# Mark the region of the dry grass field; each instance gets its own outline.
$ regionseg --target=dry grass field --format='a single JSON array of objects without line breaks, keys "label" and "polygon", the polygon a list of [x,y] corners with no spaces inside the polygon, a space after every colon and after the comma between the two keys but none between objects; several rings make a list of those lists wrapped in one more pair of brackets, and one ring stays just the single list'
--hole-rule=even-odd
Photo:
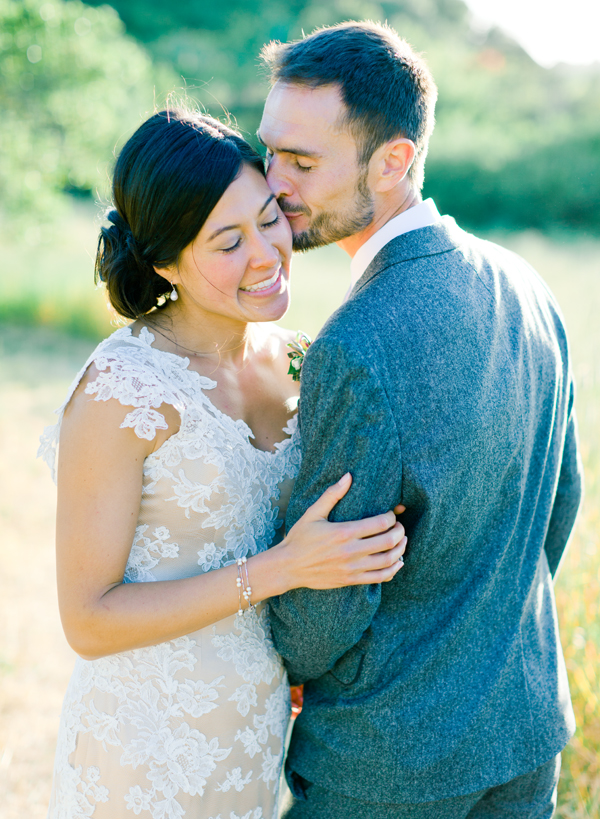
[{"label": "dry grass field", "polygon": [[[69,382],[95,343],[40,324],[55,325],[78,332],[108,327],[103,301],[89,284],[95,232],[79,217],[74,230],[54,246],[18,251],[16,247],[0,247],[0,269],[20,272],[2,283],[4,299],[0,314],[0,436],[2,456],[0,469],[0,819],[42,819],[49,796],[53,751],[61,702],[74,659],[61,632],[55,590],[53,545],[54,488],[45,465],[35,459],[38,436],[61,402]],[[600,440],[600,243],[596,241],[549,240],[535,235],[507,235],[500,240],[518,250],[544,274],[562,304],[570,331],[578,386],[578,410],[587,483],[586,503],[556,587],[561,629],[579,728],[564,757],[558,816],[573,819],[597,819],[600,815]],[[334,247],[295,260],[295,305],[283,324],[314,333],[341,298],[347,286],[347,261]]]}]

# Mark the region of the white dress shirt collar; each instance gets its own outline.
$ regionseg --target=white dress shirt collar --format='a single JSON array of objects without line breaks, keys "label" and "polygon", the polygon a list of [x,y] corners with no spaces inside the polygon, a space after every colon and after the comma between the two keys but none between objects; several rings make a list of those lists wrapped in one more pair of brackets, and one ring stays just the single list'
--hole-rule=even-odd
[{"label": "white dress shirt collar", "polygon": [[441,217],[433,200],[430,198],[401,213],[389,221],[366,241],[358,250],[351,261],[351,289],[355,286],[371,262],[383,247],[393,239],[405,233],[435,224]]}]

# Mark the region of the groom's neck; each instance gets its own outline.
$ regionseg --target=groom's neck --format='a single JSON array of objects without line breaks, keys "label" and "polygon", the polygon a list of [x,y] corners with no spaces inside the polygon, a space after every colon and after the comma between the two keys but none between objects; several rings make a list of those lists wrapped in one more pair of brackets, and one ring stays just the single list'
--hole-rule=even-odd
[{"label": "groom's neck", "polygon": [[380,198],[375,198],[375,209],[373,219],[365,229],[344,239],[337,242],[338,246],[352,258],[364,243],[394,217],[420,203],[422,199],[420,192],[409,188],[401,192],[395,190],[396,196],[389,196],[384,199]]}]

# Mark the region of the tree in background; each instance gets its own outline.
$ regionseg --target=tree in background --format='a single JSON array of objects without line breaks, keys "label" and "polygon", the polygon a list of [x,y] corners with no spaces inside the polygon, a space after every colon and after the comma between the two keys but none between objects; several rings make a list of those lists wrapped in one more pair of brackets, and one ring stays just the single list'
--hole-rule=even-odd
[{"label": "tree in background", "polygon": [[536,63],[518,46],[498,30],[492,30],[478,46],[464,49],[446,40],[431,49],[430,63],[439,87],[437,121],[427,162],[426,193],[435,197],[442,207],[472,227],[499,227],[515,229],[563,227],[597,232],[600,226],[600,67],[577,67],[562,65],[547,70]]},{"label": "tree in background", "polygon": [[155,89],[172,88],[178,78],[169,68],[156,69],[146,50],[127,34],[117,13],[109,5],[97,10],[80,2],[41,2],[37,0],[0,0],[0,145],[0,206],[4,220],[29,222],[49,217],[65,200],[64,192],[88,196],[99,188],[104,192],[114,148],[140,121],[141,116],[153,110]]}]

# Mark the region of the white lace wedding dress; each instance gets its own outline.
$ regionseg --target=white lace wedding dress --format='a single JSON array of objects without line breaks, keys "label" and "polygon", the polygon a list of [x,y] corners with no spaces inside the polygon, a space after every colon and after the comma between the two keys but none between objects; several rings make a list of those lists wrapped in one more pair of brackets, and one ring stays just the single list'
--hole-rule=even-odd
[{"label": "white lace wedding dress", "polygon": [[[66,695],[61,718],[49,819],[124,819],[133,815],[155,819],[271,819],[277,815],[278,784],[290,711],[289,688],[283,665],[272,644],[264,603],[255,612],[232,616],[181,638],[92,661],[78,660]],[[125,582],[147,582],[187,577],[228,565],[243,555],[253,555],[276,542],[301,456],[295,418],[284,431],[288,436],[271,452],[259,451],[251,443],[252,432],[242,420],[235,421],[214,407],[207,395],[216,383],[187,368],[189,360],[152,348],[153,335],[144,327],[138,339],[125,327],[100,344],[76,378],[60,414],[92,360],[101,373],[85,390],[97,400],[116,399],[131,410],[122,424],[149,441],[167,424],[157,409],[165,402],[178,409],[182,426],[144,463],[142,499],[136,531],[125,573]],[[61,421],[42,436],[42,452],[52,465]]]}]

